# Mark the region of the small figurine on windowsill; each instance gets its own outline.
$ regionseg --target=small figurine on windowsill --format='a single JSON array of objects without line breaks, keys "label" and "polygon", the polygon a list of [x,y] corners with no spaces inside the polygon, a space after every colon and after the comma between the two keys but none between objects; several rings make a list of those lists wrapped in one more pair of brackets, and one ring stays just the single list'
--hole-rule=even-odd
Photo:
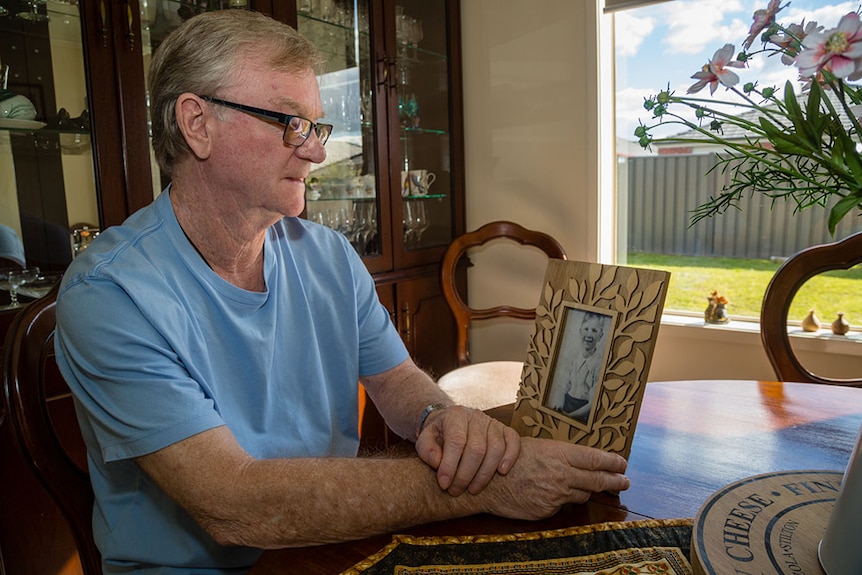
[{"label": "small figurine on windowsill", "polygon": [[717,290],[714,290],[708,298],[709,304],[704,314],[706,323],[715,324],[722,324],[730,322],[728,316],[727,318],[726,306],[729,303],[726,297],[719,294]]}]

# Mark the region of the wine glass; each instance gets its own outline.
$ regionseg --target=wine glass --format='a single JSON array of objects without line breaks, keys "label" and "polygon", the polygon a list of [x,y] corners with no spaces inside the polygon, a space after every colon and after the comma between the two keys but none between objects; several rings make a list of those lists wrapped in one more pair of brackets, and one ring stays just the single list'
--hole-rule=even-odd
[{"label": "wine glass", "polygon": [[430,227],[430,222],[427,215],[425,202],[421,201],[416,205],[415,228],[414,232],[415,236],[415,240],[418,245],[421,241],[422,234]]},{"label": "wine glass", "polygon": [[20,19],[35,22],[43,22],[48,21],[49,17],[45,14],[42,14],[38,12],[39,7],[46,4],[47,0],[29,0],[29,5],[32,11],[26,12],[20,12],[15,15]]},{"label": "wine glass", "polygon": [[0,290],[7,291],[11,291],[9,280],[8,276],[12,269],[8,269],[4,268],[5,269],[0,269]]},{"label": "wine glass", "polygon": [[36,276],[19,287],[18,294],[26,296],[33,299],[38,299],[45,296],[62,278],[63,272],[48,272],[46,273],[38,273]]},{"label": "wine glass", "polygon": [[10,270],[7,274],[8,289],[10,293],[10,303],[3,309],[10,309],[20,307],[21,305],[18,300],[18,289],[27,282],[36,279],[39,275],[39,268],[34,267],[22,270]]}]

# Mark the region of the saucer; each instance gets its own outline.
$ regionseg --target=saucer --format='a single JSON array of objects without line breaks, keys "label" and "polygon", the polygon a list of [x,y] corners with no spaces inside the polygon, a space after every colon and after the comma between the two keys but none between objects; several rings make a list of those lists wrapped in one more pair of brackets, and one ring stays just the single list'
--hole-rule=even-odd
[{"label": "saucer", "polygon": [[0,118],[0,129],[28,129],[32,130],[36,129],[40,129],[46,126],[46,123],[34,120],[29,120],[10,118]]}]

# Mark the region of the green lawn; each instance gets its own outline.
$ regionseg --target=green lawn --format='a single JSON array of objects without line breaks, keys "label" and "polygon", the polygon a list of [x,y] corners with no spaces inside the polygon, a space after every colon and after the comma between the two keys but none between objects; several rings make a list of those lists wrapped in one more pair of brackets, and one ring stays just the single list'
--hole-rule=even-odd
[{"label": "green lawn", "polygon": [[[628,266],[668,270],[672,274],[665,310],[682,310],[702,313],[707,306],[707,295],[716,289],[729,300],[728,313],[732,316],[759,317],[762,297],[772,276],[781,264],[764,260],[678,256],[641,253],[628,255]],[[838,312],[843,312],[847,320],[857,329],[862,323],[862,265],[846,270],[830,272],[812,278],[798,292],[791,307],[789,319],[800,321],[811,308],[826,326],[836,318]]]}]

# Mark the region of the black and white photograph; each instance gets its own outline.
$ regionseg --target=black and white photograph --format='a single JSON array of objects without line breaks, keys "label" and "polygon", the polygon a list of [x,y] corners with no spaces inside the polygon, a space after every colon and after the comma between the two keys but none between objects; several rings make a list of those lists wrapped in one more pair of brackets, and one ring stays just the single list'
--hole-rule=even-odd
[{"label": "black and white photograph", "polygon": [[597,390],[600,386],[606,365],[608,340],[611,333],[611,316],[596,311],[569,307],[565,313],[563,336],[558,345],[555,365],[546,400],[545,405],[567,417],[578,420],[586,424],[589,420]]}]

